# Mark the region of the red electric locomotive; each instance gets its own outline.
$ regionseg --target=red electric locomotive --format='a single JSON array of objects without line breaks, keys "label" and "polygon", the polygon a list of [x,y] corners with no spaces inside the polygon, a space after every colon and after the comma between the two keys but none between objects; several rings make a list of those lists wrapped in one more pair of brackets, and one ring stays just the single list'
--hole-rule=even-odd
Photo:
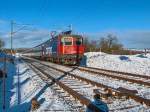
[{"label": "red electric locomotive", "polygon": [[84,54],[84,52],[83,37],[80,35],[76,35],[71,33],[71,31],[66,31],[54,36],[54,35],[51,36],[53,37],[49,40],[31,49],[24,53],[24,55],[49,61],[58,63],[67,64],[79,64],[80,60],[81,60]]}]

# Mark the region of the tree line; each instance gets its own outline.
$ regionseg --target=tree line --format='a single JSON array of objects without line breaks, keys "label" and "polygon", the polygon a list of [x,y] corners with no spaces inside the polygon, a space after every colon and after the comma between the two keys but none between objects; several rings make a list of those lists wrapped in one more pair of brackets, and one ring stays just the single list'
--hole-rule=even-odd
[{"label": "tree line", "polygon": [[109,34],[105,37],[101,37],[98,41],[94,42],[96,41],[90,41],[89,38],[85,37],[87,38],[84,38],[85,51],[88,52],[92,52],[101,51],[107,53],[111,53],[116,51],[120,51],[123,50],[123,44],[121,44],[118,40],[117,36],[110,34]]},{"label": "tree line", "polygon": [[0,50],[2,50],[2,48],[3,48],[5,44],[3,40],[1,38],[0,40]]}]

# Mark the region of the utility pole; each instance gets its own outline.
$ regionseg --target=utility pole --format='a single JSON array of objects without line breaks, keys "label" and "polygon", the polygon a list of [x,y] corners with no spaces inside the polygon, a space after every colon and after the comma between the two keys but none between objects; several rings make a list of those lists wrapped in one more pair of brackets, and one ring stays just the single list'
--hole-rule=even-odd
[{"label": "utility pole", "polygon": [[68,29],[72,31],[72,24],[71,23],[68,27],[70,28]]},{"label": "utility pole", "polygon": [[6,86],[5,88],[6,84],[6,78],[5,80],[6,76],[6,53],[4,56],[4,63],[3,76],[3,110],[5,110],[6,106],[6,100],[5,102],[6,92]]},{"label": "utility pole", "polygon": [[11,36],[10,34],[11,38],[11,55],[13,52],[13,25],[14,23],[12,19],[11,24]]},{"label": "utility pole", "polygon": [[[22,30],[28,25],[30,24],[18,24],[16,23],[12,20],[10,24],[11,25],[11,29],[9,30],[11,30],[10,35],[11,41],[10,45],[11,43],[11,54],[13,54],[13,35],[20,31],[21,30]],[[22,26],[22,27],[14,31],[14,24],[17,25],[15,24],[20,25]]]}]

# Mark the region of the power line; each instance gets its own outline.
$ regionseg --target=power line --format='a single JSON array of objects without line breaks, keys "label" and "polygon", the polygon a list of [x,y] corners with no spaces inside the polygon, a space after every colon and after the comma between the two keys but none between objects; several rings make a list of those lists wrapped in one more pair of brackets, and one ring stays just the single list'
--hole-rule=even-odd
[{"label": "power line", "polygon": [[13,36],[13,27],[14,23],[12,19],[11,24],[11,52],[12,54],[13,46],[13,38],[12,40]]},{"label": "power line", "polygon": [[[21,30],[25,30],[23,29],[29,25],[32,25],[30,24],[19,24],[15,22],[12,20],[10,24],[11,24],[11,31],[10,35],[11,39],[11,44],[10,42],[11,46],[11,54],[13,54],[13,35]],[[15,31],[14,30],[14,25],[18,25],[23,26]]]}]

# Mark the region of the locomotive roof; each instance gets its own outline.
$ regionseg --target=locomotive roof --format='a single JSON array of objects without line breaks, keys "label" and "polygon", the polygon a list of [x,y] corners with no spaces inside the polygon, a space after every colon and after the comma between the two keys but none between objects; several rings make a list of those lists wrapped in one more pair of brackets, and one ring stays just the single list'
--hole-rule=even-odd
[{"label": "locomotive roof", "polygon": [[81,35],[71,34],[69,35],[61,35],[64,36],[68,36],[79,37],[83,37]]}]

